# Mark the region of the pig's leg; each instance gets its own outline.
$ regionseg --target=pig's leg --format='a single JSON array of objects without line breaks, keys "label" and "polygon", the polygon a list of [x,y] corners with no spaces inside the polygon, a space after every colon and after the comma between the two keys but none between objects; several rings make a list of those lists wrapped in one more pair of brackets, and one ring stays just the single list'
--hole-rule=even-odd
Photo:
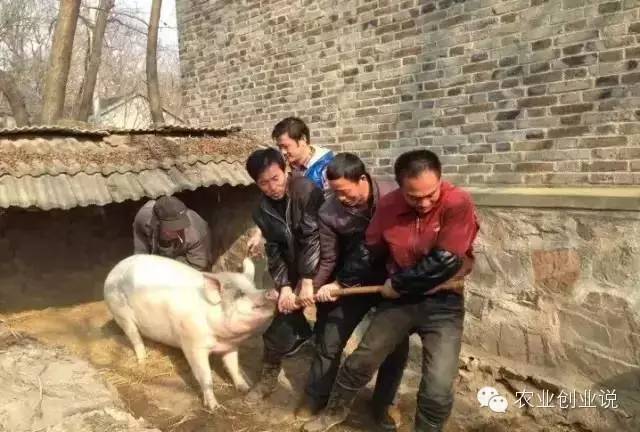
[{"label": "pig's leg", "polygon": [[238,391],[245,392],[249,391],[250,387],[239,368],[238,355],[238,351],[232,351],[227,353],[222,356],[222,360],[227,370],[231,377],[235,387]]},{"label": "pig's leg", "polygon": [[213,390],[213,384],[211,371],[209,363],[209,350],[188,345],[183,347],[183,351],[191,368],[192,372],[199,384],[203,393],[204,404],[211,410],[214,410],[220,406],[215,397]]},{"label": "pig's leg", "polygon": [[144,344],[138,329],[135,323],[132,319],[121,317],[123,316],[114,316],[114,318],[117,323],[123,330],[126,335],[129,339],[133,346],[138,363],[143,364],[146,358],[146,352]]}]

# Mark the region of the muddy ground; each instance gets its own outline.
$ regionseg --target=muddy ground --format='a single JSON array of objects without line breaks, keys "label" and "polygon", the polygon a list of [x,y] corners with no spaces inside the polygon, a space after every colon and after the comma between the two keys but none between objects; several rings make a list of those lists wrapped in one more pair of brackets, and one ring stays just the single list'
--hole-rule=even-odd
[{"label": "muddy ground", "polygon": [[[125,406],[136,418],[141,417],[160,430],[169,432],[224,431],[236,432],[299,431],[301,424],[294,419],[292,412],[305,379],[313,348],[305,348],[299,355],[286,361],[278,390],[271,398],[256,408],[249,408],[242,403],[241,395],[233,388],[219,361],[212,357],[216,397],[226,408],[212,413],[205,411],[202,405],[198,386],[181,351],[147,341],[149,357],[144,367],[139,366],[127,339],[111,318],[104,302],[94,302],[67,308],[52,308],[0,316],[6,325],[14,331],[28,335],[48,346],[61,347],[66,351],[88,361],[117,391]],[[485,385],[493,385],[508,396],[513,405],[515,391],[528,383],[529,388],[535,387],[530,378],[514,371],[474,360],[468,356],[461,361],[460,377],[456,385],[456,400],[451,420],[445,432],[474,431],[631,431],[637,424],[619,419],[624,418],[611,412],[595,411],[578,415],[573,411],[543,411],[536,409],[520,409],[512,405],[506,414],[499,414],[480,408],[475,396],[478,390]],[[401,432],[410,431],[415,405],[415,396],[419,380],[419,350],[413,349],[411,363],[406,372],[400,392],[399,405],[402,416]],[[375,430],[367,409],[370,389],[362,392],[352,415],[344,426],[335,428],[336,432]],[[240,350],[240,362],[250,379],[256,380],[261,356],[261,340],[256,338],[247,342]]]},{"label": "muddy ground", "polygon": [[[149,357],[144,367],[138,365],[126,337],[112,320],[104,303],[96,302],[69,308],[51,308],[40,311],[26,312],[3,317],[6,324],[15,331],[32,336],[47,345],[64,347],[71,353],[87,360],[102,373],[105,379],[114,386],[130,411],[137,417],[142,417],[163,431],[190,432],[206,430],[221,430],[251,432],[274,430],[298,430],[300,425],[295,423],[292,412],[304,381],[313,348],[303,349],[295,359],[286,360],[279,390],[261,406],[251,409],[243,405],[240,394],[233,388],[220,362],[213,356],[212,361],[216,396],[225,408],[212,413],[205,411],[201,402],[199,388],[181,351],[146,340]],[[257,338],[247,342],[240,351],[240,362],[249,378],[255,381],[258,373],[261,348],[261,340]],[[341,430],[368,430],[367,416],[354,416],[352,423],[356,429],[346,427]]]}]

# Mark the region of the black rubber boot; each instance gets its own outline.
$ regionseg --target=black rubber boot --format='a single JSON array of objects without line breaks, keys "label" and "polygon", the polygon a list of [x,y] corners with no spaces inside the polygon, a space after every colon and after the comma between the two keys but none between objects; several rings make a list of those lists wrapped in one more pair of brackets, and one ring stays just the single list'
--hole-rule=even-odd
[{"label": "black rubber boot", "polygon": [[302,430],[305,432],[324,432],[345,421],[350,413],[351,407],[358,391],[347,389],[336,383],[333,390],[326,407],[324,411],[314,419],[305,424]]},{"label": "black rubber boot", "polygon": [[414,432],[443,432],[443,425],[435,425],[427,421],[422,419],[416,418],[414,428]]},{"label": "black rubber boot", "polygon": [[398,423],[392,414],[396,414],[399,418],[399,414],[396,407],[392,405],[381,406],[375,403],[371,405],[373,417],[377,426],[382,430],[390,432],[394,432],[397,431]]},{"label": "black rubber boot", "polygon": [[301,399],[294,413],[297,420],[302,421],[308,421],[315,417],[322,408],[322,404],[310,396],[305,393]]}]

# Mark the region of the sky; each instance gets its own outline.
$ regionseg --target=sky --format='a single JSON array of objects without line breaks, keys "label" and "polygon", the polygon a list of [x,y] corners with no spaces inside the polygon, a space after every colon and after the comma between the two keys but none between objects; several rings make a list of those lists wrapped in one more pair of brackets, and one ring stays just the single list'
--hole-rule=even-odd
[{"label": "sky", "polygon": [[[161,27],[159,31],[159,43],[165,47],[177,49],[178,43],[175,4],[175,0],[163,0],[161,12]],[[115,6],[137,9],[139,16],[148,21],[151,8],[152,0],[117,0]]]}]

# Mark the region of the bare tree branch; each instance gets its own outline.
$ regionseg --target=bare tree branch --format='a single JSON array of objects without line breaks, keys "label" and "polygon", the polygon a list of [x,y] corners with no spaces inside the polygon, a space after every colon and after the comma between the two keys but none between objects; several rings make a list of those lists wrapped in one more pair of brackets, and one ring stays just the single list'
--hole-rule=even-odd
[{"label": "bare tree branch", "polygon": [[153,124],[157,126],[164,123],[157,70],[157,53],[158,27],[162,3],[162,0],[153,0],[152,2],[149,28],[149,32],[147,40],[146,67],[148,94],[150,108]]},{"label": "bare tree branch", "polygon": [[117,18],[112,16],[108,21],[110,23],[116,23],[128,29],[140,34],[147,36],[147,32],[139,29]]},{"label": "bare tree branch", "polygon": [[49,65],[46,77],[43,105],[41,115],[41,121],[46,124],[53,124],[61,117],[63,112],[68,75],[70,67],[74,37],[77,24],[80,6],[80,0],[61,0],[59,13],[51,49]]},{"label": "bare tree branch", "polygon": [[100,0],[100,9],[97,13],[93,36],[93,41],[90,52],[88,65],[80,92],[80,103],[74,117],[78,120],[86,122],[91,110],[93,97],[102,55],[102,49],[107,20],[109,14],[114,5],[114,0]]},{"label": "bare tree branch", "polygon": [[[30,119],[37,119],[41,111],[47,70],[54,29],[58,22],[57,14],[60,0],[0,0],[0,69],[10,74],[19,91],[23,94]],[[146,52],[149,14],[135,7],[123,7],[124,1],[116,1],[107,22],[102,49],[102,59],[94,92],[106,97],[126,94],[133,92],[148,94],[146,75]],[[85,85],[94,39],[85,35],[95,27],[95,15],[100,11],[99,0],[81,0],[78,23],[83,28],[76,32],[76,40],[73,48],[65,93],[63,116],[75,115],[80,105],[81,88]],[[163,104],[172,111],[180,112],[179,66],[176,49],[158,41],[156,48],[157,73]],[[158,22],[158,28],[173,28]]]},{"label": "bare tree branch", "polygon": [[128,18],[132,20],[137,21],[143,24],[144,26],[148,28],[150,24],[148,22],[141,18],[135,15],[130,14],[122,11],[123,10],[119,10],[113,13],[115,14],[113,15]]},{"label": "bare tree branch", "polygon": [[79,15],[78,18],[79,21],[83,23],[86,28],[90,30],[93,30],[94,26],[87,18],[81,15]]},{"label": "bare tree branch", "polygon": [[10,105],[17,127],[29,125],[29,116],[27,112],[24,97],[12,77],[4,71],[0,70],[0,90],[5,96]]}]

